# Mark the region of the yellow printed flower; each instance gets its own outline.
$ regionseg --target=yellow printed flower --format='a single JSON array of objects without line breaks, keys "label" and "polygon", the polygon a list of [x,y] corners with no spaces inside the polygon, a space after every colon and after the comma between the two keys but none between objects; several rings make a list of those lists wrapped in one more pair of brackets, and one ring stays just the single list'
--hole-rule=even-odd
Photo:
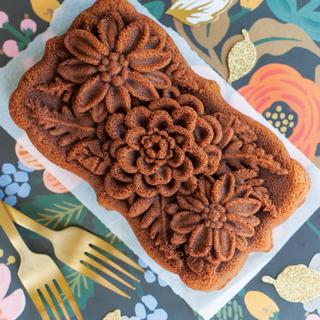
[{"label": "yellow printed flower", "polygon": [[264,0],[240,0],[240,3],[241,7],[251,10],[255,10],[263,1]]},{"label": "yellow printed flower", "polygon": [[250,291],[245,294],[244,301],[246,306],[249,312],[255,319],[262,320],[269,320],[275,318],[276,316],[279,312],[279,308],[275,302],[265,294],[259,291]]},{"label": "yellow printed flower", "polygon": [[42,19],[47,22],[50,22],[52,18],[54,12],[60,5],[59,1],[57,0],[31,0],[31,4],[34,11],[36,15],[40,17]]}]

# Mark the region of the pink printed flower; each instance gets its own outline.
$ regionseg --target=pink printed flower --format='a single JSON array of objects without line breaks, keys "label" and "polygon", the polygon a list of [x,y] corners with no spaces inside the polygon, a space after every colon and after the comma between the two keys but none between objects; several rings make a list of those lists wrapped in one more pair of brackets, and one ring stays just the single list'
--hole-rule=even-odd
[{"label": "pink printed flower", "polygon": [[4,264],[0,264],[0,319],[10,320],[14,320],[18,318],[22,313],[25,307],[25,297],[24,293],[22,289],[18,289],[6,297],[5,296],[9,288],[11,281],[11,273],[8,267]]},{"label": "pink printed flower", "polygon": [[19,54],[19,50],[17,42],[14,40],[8,40],[3,43],[2,49],[5,55],[6,55],[11,58],[12,58],[18,55]]},{"label": "pink printed flower", "polygon": [[308,315],[308,317],[304,320],[320,320],[320,316],[316,314],[312,314]]},{"label": "pink printed flower", "polygon": [[23,32],[29,29],[30,31],[31,29],[33,33],[35,33],[37,29],[37,25],[36,22],[31,19],[27,18],[27,19],[22,20],[20,24],[20,28]]},{"label": "pink printed flower", "polygon": [[8,16],[4,11],[0,11],[0,28],[3,28],[4,24],[8,22],[9,21],[9,17]]}]

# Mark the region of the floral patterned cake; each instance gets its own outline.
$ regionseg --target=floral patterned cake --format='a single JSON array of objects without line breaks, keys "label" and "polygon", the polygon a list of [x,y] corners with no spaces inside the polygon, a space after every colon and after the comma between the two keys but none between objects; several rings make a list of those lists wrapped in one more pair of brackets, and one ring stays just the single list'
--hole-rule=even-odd
[{"label": "floral patterned cake", "polygon": [[14,121],[25,130],[37,148],[53,162],[81,176],[95,189],[99,203],[105,208],[119,211],[126,218],[147,253],[165,268],[179,275],[188,286],[201,291],[221,288],[236,275],[250,252],[271,250],[272,244],[271,230],[286,219],[303,202],[309,187],[309,179],[303,168],[291,158],[278,138],[263,126],[230,107],[222,98],[216,83],[203,79],[194,73],[183,58],[172,40],[158,24],[137,12],[125,1],[98,0],[93,6],[78,16],[66,34],[48,41],[43,59],[25,74],[11,99],[10,110]]}]

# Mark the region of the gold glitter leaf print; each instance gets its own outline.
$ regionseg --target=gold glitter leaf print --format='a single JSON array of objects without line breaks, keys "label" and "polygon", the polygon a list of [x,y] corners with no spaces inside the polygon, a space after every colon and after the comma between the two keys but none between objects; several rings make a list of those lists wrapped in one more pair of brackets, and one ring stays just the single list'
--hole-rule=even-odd
[{"label": "gold glitter leaf print", "polygon": [[231,83],[241,78],[251,70],[255,64],[257,57],[257,53],[255,45],[250,41],[249,34],[247,30],[241,30],[244,37],[244,40],[237,43],[232,47],[228,55],[228,59],[229,77],[228,82]]},{"label": "gold glitter leaf print", "polygon": [[307,302],[320,297],[320,272],[309,268],[304,265],[300,264],[301,265],[294,265],[286,267],[278,276],[275,280],[269,276],[264,276],[262,279],[263,282],[273,284],[276,290],[281,297],[286,300],[290,302],[298,303],[298,302],[302,303]]}]

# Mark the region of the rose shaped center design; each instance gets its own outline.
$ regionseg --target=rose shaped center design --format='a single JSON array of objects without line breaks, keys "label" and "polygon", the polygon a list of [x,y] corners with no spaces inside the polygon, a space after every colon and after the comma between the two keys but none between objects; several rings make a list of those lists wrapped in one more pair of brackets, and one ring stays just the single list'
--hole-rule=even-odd
[{"label": "rose shaped center design", "polygon": [[167,132],[156,128],[149,131],[148,134],[141,138],[141,153],[144,157],[145,161],[148,163],[153,163],[157,160],[165,160],[172,158],[176,144],[175,140],[169,136]]},{"label": "rose shaped center design", "polygon": [[101,60],[98,66],[98,70],[101,74],[101,80],[108,83],[111,82],[115,87],[119,87],[123,85],[128,76],[129,68],[128,69],[129,64],[129,60],[126,60],[125,56],[116,52],[112,52],[109,56],[104,56]]},{"label": "rose shaped center design", "polygon": [[210,207],[205,207],[202,211],[202,216],[205,222],[204,221],[205,226],[210,228],[217,229],[221,229],[226,221],[227,221],[226,213],[226,209],[221,205],[219,204],[213,203],[208,206]]},{"label": "rose shaped center design", "polygon": [[154,101],[147,108],[143,105],[135,107],[125,115],[121,113],[115,113],[109,116],[105,127],[107,133],[113,140],[112,145],[115,161],[105,179],[105,184],[111,187],[111,196],[118,199],[127,199],[136,192],[141,198],[150,198],[159,195],[170,197],[180,189],[190,185],[194,186],[196,182],[193,176],[203,173],[210,174],[218,169],[218,164],[221,158],[221,152],[214,146],[209,146],[213,139],[214,131],[213,127],[214,118],[206,118],[198,115],[196,110],[204,110],[204,106],[200,100],[193,96],[187,94],[179,96],[179,102],[169,98],[161,98]]}]

